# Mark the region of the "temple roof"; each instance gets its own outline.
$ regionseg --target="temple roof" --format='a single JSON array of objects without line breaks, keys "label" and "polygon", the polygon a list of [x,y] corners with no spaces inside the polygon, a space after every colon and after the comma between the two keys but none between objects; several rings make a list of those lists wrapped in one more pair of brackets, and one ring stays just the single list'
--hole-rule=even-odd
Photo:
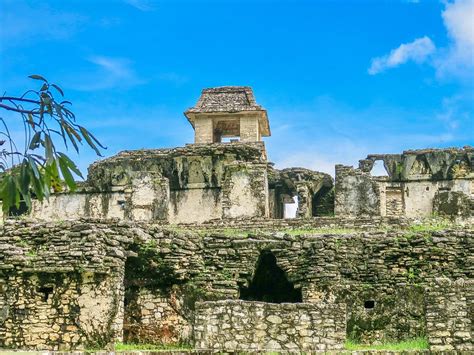
[{"label": "temple roof", "polygon": [[185,112],[185,114],[192,112],[197,113],[226,112],[255,111],[265,111],[261,106],[256,104],[255,98],[252,89],[246,86],[225,86],[223,87],[211,88],[203,89],[200,97],[196,105]]},{"label": "temple roof", "polygon": [[222,86],[224,87],[209,88],[203,89],[200,97],[195,106],[190,108],[184,112],[185,115],[194,127],[194,115],[202,113],[239,113],[252,111],[260,113],[260,120],[262,127],[262,135],[266,136],[270,135],[268,119],[266,110],[257,104],[251,87],[245,86]]}]

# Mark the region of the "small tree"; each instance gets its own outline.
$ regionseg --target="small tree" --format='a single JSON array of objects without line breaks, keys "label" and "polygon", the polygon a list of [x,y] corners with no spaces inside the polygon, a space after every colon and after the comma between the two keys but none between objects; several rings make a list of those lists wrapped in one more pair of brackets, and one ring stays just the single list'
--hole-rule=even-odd
[{"label": "small tree", "polygon": [[74,113],[69,109],[71,103],[67,101],[57,101],[54,95],[64,97],[63,90],[55,84],[49,83],[44,77],[32,74],[29,78],[42,82],[39,91],[29,90],[19,97],[8,96],[4,95],[0,97],[0,110],[15,112],[19,119],[14,125],[23,124],[23,142],[24,146],[20,148],[20,142],[18,138],[12,137],[8,122],[4,117],[0,117],[0,198],[3,203],[3,211],[6,216],[12,208],[19,208],[21,201],[25,203],[28,209],[31,209],[31,198],[34,197],[41,201],[48,198],[52,191],[57,192],[61,191],[66,187],[72,191],[77,187],[73,175],[83,177],[75,163],[65,153],[58,150],[55,142],[56,138],[62,139],[66,151],[71,145],[77,153],[83,141],[101,157],[100,148],[106,149],[87,129],[77,123]]}]

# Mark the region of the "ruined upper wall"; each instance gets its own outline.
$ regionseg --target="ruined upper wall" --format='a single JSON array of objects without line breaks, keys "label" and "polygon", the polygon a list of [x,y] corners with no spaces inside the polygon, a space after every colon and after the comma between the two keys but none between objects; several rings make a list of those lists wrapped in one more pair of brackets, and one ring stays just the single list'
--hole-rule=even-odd
[{"label": "ruined upper wall", "polygon": [[461,178],[474,178],[474,148],[469,146],[462,148],[431,149],[411,150],[404,151],[402,154],[371,154],[365,159],[359,161],[359,169],[365,172],[370,172],[374,165],[375,161],[382,160],[385,168],[391,181],[435,180],[447,180]]},{"label": "ruined upper wall", "polygon": [[[474,217],[474,147],[465,147],[461,149],[453,148],[406,151],[401,154],[390,154],[368,155],[366,159],[360,160],[358,169],[340,165],[336,165],[335,214],[341,216],[393,216],[424,217],[437,213],[461,219],[469,219]],[[371,174],[374,164],[377,160],[382,160],[389,176],[375,176]]]},{"label": "ruined upper wall", "polygon": [[265,147],[263,142],[247,143],[236,142],[224,144],[188,145],[181,147],[169,149],[153,149],[130,151],[124,151],[112,157],[93,163],[89,168],[88,173],[87,184],[101,191],[109,191],[111,186],[126,185],[130,176],[135,172],[155,172],[168,179],[171,190],[184,189],[197,183],[202,188],[211,188],[221,186],[225,171],[225,166],[238,161],[258,164],[266,163]]},{"label": "ruined upper wall", "polygon": [[48,201],[39,202],[34,200],[31,215],[36,218],[49,220],[60,219],[71,219],[83,217],[102,218],[118,218],[124,220],[161,221],[172,223],[201,222],[218,219],[269,217],[267,169],[268,165],[263,142],[237,143],[194,145],[171,149],[127,151],[91,165],[87,181],[74,193],[52,195]]}]

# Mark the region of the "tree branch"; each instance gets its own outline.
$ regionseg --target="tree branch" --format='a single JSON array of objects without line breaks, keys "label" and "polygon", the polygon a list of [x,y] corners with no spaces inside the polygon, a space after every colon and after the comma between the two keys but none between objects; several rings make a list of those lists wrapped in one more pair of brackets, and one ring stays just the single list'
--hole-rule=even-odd
[{"label": "tree branch", "polygon": [[36,114],[38,113],[34,111],[36,110],[28,110],[20,109],[3,104],[0,103],[0,108],[6,109],[7,110],[16,112],[20,113],[31,114]]},{"label": "tree branch", "polygon": [[21,98],[17,97],[13,97],[1,96],[0,99],[0,101],[6,100],[11,101],[18,101],[32,103],[36,104],[40,104],[40,101],[29,99]]}]

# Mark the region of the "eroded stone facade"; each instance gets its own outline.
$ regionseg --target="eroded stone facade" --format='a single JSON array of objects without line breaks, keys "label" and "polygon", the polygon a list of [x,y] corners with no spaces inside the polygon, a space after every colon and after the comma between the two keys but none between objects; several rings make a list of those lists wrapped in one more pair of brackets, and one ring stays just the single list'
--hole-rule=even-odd
[{"label": "eroded stone facade", "polygon": [[[336,215],[345,216],[359,216],[366,215],[424,217],[437,213],[444,216],[459,217],[465,219],[474,217],[474,147],[465,147],[461,149],[450,148],[446,149],[431,149],[406,151],[401,154],[369,155],[366,159],[360,161],[358,169],[340,165],[336,166],[335,211]],[[372,176],[370,172],[373,168],[375,162],[382,160],[388,176]]]},{"label": "eroded stone facade", "polygon": [[[466,230],[420,233],[402,231],[382,232],[359,232],[342,235],[321,234],[293,235],[276,232],[243,233],[230,236],[218,229],[210,229],[200,232],[189,230],[171,230],[158,225],[96,221],[52,223],[16,222],[3,226],[1,244],[2,316],[0,326],[1,346],[44,349],[55,348],[78,348],[92,344],[112,342],[117,339],[149,341],[159,343],[194,342],[195,311],[196,301],[237,300],[255,276],[259,257],[263,251],[274,254],[278,266],[295,288],[301,290],[303,303],[328,304],[328,323],[340,303],[347,307],[345,325],[348,337],[369,342],[425,336],[435,340],[443,336],[437,327],[427,326],[427,301],[442,307],[430,290],[440,276],[455,280],[472,280],[472,262],[474,233]],[[432,324],[448,322],[459,314],[439,312]],[[472,299],[473,287],[464,287],[459,300]],[[472,319],[472,307],[465,303],[462,314],[464,319]],[[470,338],[456,340],[463,347],[472,337],[472,331],[465,325]],[[48,299],[44,302],[44,291],[48,291]],[[67,241],[71,248],[60,247]]]},{"label": "eroded stone facade", "polygon": [[[7,220],[0,228],[0,348],[67,350],[89,347],[109,347],[116,341],[167,344],[182,343],[217,351],[341,351],[345,339],[368,343],[426,337],[433,351],[472,351],[474,231],[472,227],[474,186],[473,148],[408,151],[402,154],[372,155],[361,161],[357,169],[337,164],[335,184],[330,175],[303,168],[274,169],[260,137],[271,135],[266,111],[256,103],[250,87],[225,87],[204,90],[196,106],[185,112],[195,131],[195,143],[180,148],[125,151],[90,166],[87,180],[73,193],[53,194],[47,202],[34,201],[30,219]],[[452,228],[412,228],[415,218],[430,216],[434,213],[457,220]],[[370,174],[376,160],[383,160],[389,176],[379,177]],[[287,219],[284,210],[289,203],[298,203],[295,219]],[[222,142],[233,136],[241,141]]]}]

